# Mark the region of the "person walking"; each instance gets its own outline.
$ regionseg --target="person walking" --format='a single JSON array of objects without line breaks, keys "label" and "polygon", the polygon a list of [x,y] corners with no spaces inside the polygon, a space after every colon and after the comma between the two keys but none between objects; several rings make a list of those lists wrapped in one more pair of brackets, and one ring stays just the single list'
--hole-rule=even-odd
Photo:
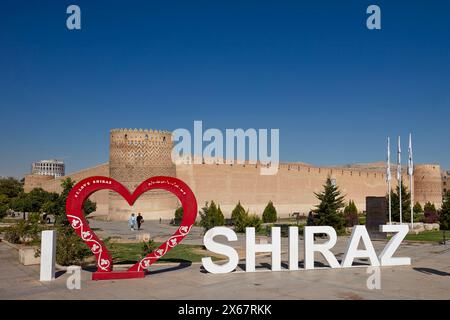
[{"label": "person walking", "polygon": [[136,223],[137,221],[134,213],[132,213],[130,217],[128,223],[129,221],[129,226],[132,231],[135,231],[136,225]]},{"label": "person walking", "polygon": [[[316,222],[315,220],[316,220],[314,216],[313,211],[310,211],[307,218],[307,222],[306,225],[309,226],[315,226]],[[313,238],[315,242],[316,239],[316,234],[314,232]]]},{"label": "person walking", "polygon": [[138,213],[138,215],[136,219],[137,223],[138,230],[140,230],[141,226],[141,225],[144,221],[142,216],[141,213]]}]

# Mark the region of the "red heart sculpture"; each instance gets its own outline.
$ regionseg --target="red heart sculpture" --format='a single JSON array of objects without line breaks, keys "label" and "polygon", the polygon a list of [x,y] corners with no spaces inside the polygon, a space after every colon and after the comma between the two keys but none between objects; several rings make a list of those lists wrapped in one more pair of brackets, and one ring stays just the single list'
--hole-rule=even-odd
[{"label": "red heart sculpture", "polygon": [[[112,178],[100,176],[94,176],[85,179],[77,183],[70,191],[66,202],[66,214],[69,222],[79,236],[84,240],[96,257],[98,269],[93,275],[93,280],[113,279],[136,278],[144,277],[146,269],[152,264],[181,242],[184,237],[189,233],[195,221],[197,213],[197,204],[196,199],[192,191],[187,184],[177,178],[161,176],[152,177],[142,182],[132,194],[120,183]],[[155,189],[163,189],[176,195],[181,202],[183,209],[183,217],[180,226],[177,230],[165,243],[124,272],[113,272],[113,265],[112,258],[106,247],[103,243],[90,228],[85,218],[82,210],[84,201],[94,192],[106,189],[112,190],[118,193],[131,205],[138,199],[140,195],[147,191]]]}]

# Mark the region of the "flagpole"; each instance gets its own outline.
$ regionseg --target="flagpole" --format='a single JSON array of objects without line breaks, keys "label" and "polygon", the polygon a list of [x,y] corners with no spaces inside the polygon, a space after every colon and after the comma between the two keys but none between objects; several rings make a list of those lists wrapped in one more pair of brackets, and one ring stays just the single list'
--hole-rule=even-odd
[{"label": "flagpole", "polygon": [[401,147],[400,136],[398,136],[398,160],[397,175],[399,190],[399,215],[400,213],[399,221],[401,225],[402,223],[402,186],[401,167]]},{"label": "flagpole", "polygon": [[387,148],[387,170],[386,175],[387,173],[388,191],[388,197],[389,219],[389,224],[392,224],[392,214],[391,195],[391,177],[390,158],[390,137],[388,137],[387,140],[388,145]]},{"label": "flagpole", "polygon": [[409,148],[408,171],[410,186],[410,190],[411,212],[410,211],[411,217],[411,231],[414,227],[414,223],[413,206],[413,194],[414,196],[413,187],[413,162],[413,158],[412,141],[411,132],[409,135]]},{"label": "flagpole", "polygon": [[412,182],[412,175],[409,176],[410,183],[410,187],[411,201],[411,231],[414,228],[413,223],[414,223],[413,218],[413,199]]}]

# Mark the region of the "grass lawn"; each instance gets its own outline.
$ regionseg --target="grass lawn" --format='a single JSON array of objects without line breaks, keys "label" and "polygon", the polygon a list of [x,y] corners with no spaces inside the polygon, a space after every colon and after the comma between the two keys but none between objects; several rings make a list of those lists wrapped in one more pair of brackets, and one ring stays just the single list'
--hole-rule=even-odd
[{"label": "grass lawn", "polygon": [[[155,263],[172,262],[200,262],[202,257],[210,256],[214,260],[218,260],[218,257],[205,250],[199,245],[191,245],[179,244],[172,249]],[[143,243],[114,243],[108,245],[112,254],[114,263],[119,264],[128,264],[137,262],[141,259]],[[162,243],[155,243],[159,247]]]},{"label": "grass lawn", "polygon": [[[408,234],[405,239],[407,240],[414,241],[434,242],[438,242],[442,241],[443,237],[443,231],[425,231],[416,235],[412,234]],[[447,240],[450,236],[450,232],[446,231],[445,235]]]}]

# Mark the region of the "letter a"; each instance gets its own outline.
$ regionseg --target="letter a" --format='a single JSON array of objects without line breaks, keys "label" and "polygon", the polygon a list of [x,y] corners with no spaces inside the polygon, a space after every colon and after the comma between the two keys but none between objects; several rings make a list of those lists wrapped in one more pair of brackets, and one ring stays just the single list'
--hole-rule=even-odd
[{"label": "letter a", "polygon": [[377,29],[381,29],[381,10],[379,6],[375,5],[370,5],[367,9],[366,14],[371,14],[367,19],[366,24],[368,29],[370,30]]},{"label": "letter a", "polygon": [[66,25],[69,30],[73,30],[75,29],[80,30],[81,28],[81,11],[79,6],[75,5],[70,5],[69,7],[68,5],[66,12],[68,14],[72,14],[67,18],[66,23]]}]

